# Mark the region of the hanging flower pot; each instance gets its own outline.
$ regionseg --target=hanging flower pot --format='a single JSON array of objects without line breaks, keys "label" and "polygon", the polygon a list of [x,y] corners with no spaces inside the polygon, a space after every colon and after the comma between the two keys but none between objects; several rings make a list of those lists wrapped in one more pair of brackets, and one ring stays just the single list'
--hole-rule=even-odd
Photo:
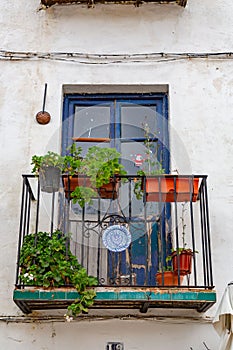
[{"label": "hanging flower pot", "polygon": [[120,185],[120,179],[118,178],[110,178],[110,179],[109,183],[105,184],[104,184],[99,188],[97,190],[100,197],[104,199],[116,199],[118,196],[118,192]]},{"label": "hanging flower pot", "polygon": [[86,176],[82,175],[77,175],[73,176],[67,175],[63,175],[63,184],[66,198],[68,198],[70,194],[74,191],[76,187],[81,187],[79,186],[85,187],[92,188],[90,180],[90,178]]},{"label": "hanging flower pot", "polygon": [[39,177],[41,189],[42,193],[43,192],[51,193],[59,191],[60,183],[61,170],[57,167],[52,166],[48,166],[44,167],[42,166],[39,171]]},{"label": "hanging flower pot", "polygon": [[119,178],[110,178],[109,183],[105,184],[98,188],[94,188],[92,184],[91,183],[90,178],[84,175],[78,175],[74,176],[63,176],[63,182],[65,193],[66,198],[68,198],[70,194],[74,191],[76,187],[80,187],[80,186],[84,187],[91,188],[96,192],[96,197],[100,196],[103,199],[116,199],[118,195],[118,191],[120,186],[120,183]]},{"label": "hanging flower pot", "polygon": [[[199,178],[195,178],[186,176],[168,175],[161,176],[146,176],[145,181],[146,201],[151,202],[176,202],[174,201],[180,202],[191,201],[195,202],[197,200],[198,192]],[[144,181],[142,181],[142,189],[144,192]]]},{"label": "hanging flower pot", "polygon": [[181,276],[183,276],[189,274],[191,274],[192,270],[192,261],[193,253],[191,249],[183,249],[180,251],[174,251],[172,254],[172,259],[173,271],[178,274],[178,271]]},{"label": "hanging flower pot", "polygon": [[43,156],[38,156],[36,155],[32,156],[32,163],[33,167],[32,172],[36,175],[40,174],[39,175],[40,184],[41,188],[41,191],[49,193],[57,192],[59,189],[60,185],[60,181],[61,171],[63,167],[63,157],[56,153],[51,151],[49,151]]}]

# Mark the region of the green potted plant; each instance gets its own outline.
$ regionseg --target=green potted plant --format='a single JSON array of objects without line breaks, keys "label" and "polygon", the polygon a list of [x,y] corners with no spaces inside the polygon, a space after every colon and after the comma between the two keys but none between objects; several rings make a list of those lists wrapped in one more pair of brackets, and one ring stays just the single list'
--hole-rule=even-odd
[{"label": "green potted plant", "polygon": [[141,124],[144,131],[145,142],[144,140],[146,158],[141,169],[136,174],[142,177],[136,180],[134,190],[137,199],[142,199],[144,191],[145,193],[145,200],[149,202],[153,201],[156,202],[171,202],[178,201],[176,202],[191,201],[197,201],[198,192],[199,178],[190,177],[183,175],[177,175],[165,174],[165,171],[161,163],[157,158],[158,154],[158,139],[150,131],[149,124],[145,122]]},{"label": "green potted plant", "polygon": [[[119,180],[118,175],[126,175],[123,165],[119,161],[121,154],[114,148],[104,148],[97,146],[91,146],[88,150],[84,158],[80,160],[79,166],[73,174],[73,170],[72,171],[71,175],[76,175],[76,184],[70,184],[70,195],[74,203],[78,202],[82,208],[87,203],[91,203],[93,197],[97,197],[97,193],[102,198],[109,198],[114,199],[117,197],[117,193],[119,186]],[[67,169],[70,174],[69,166],[73,169],[72,162],[69,164],[69,159]],[[65,185],[67,193],[69,193],[68,184],[69,186],[67,179]]]},{"label": "green potted plant", "polygon": [[42,190],[46,190],[48,192],[58,191],[59,187],[60,177],[61,171],[66,198],[71,197],[74,203],[78,202],[81,207],[84,207],[85,203],[92,204],[92,198],[96,197],[116,199],[119,186],[119,179],[118,175],[125,175],[127,174],[119,160],[121,155],[115,148],[104,148],[97,146],[90,147],[84,159],[81,155],[82,151],[81,147],[77,148],[75,143],[67,149],[68,155],[62,156],[50,151],[44,156],[33,155],[32,162],[33,167],[32,172],[36,174],[42,174],[44,178],[50,168],[57,169],[56,176],[52,173],[49,184],[45,186],[43,184],[43,179],[40,177],[42,184]]},{"label": "green potted plant", "polygon": [[51,151],[49,151],[43,156],[38,156],[36,155],[32,156],[32,160],[31,164],[33,165],[32,173],[39,175],[41,190],[44,192],[53,193],[51,192],[56,192],[59,190],[60,182],[60,178],[61,172],[63,168],[63,161],[64,163],[63,157],[56,153]]},{"label": "green potted plant", "polygon": [[[194,253],[192,249],[188,248],[187,247],[186,238],[185,240],[186,233],[185,212],[187,210],[186,207],[187,201],[186,203],[182,203],[182,211],[180,219],[181,220],[182,232],[182,247],[179,247],[175,250],[172,253],[169,257],[172,261],[173,271],[178,274],[178,271],[181,276],[183,276],[189,274],[191,274],[192,270],[192,263],[193,255]],[[197,253],[197,251],[194,252]]]},{"label": "green potted plant", "polygon": [[74,192],[76,189],[76,194],[74,200],[75,204],[77,201],[83,208],[86,203],[90,203],[95,195],[96,197],[96,191],[91,186],[90,180],[83,174],[81,174],[81,166],[83,161],[83,157],[81,155],[82,151],[82,147],[77,148],[74,142],[67,150],[68,154],[64,156],[64,163],[63,174],[62,178],[66,197],[72,198]]},{"label": "green potted plant", "polygon": [[137,199],[141,199],[143,197],[144,189],[146,188],[145,193],[146,191],[146,201],[152,201],[157,198],[152,198],[150,194],[152,193],[151,188],[152,188],[153,192],[158,179],[155,175],[159,175],[164,174],[165,170],[163,168],[161,163],[157,157],[157,140],[154,136],[152,139],[150,129],[148,123],[144,122],[141,124],[144,131],[145,142],[144,140],[145,152],[146,156],[141,168],[136,174],[141,178],[137,178],[134,184],[134,192]]},{"label": "green potted plant", "polygon": [[66,316],[67,316],[68,321],[70,316],[75,316],[82,312],[87,312],[89,307],[93,304],[96,293],[92,287],[97,285],[97,279],[92,276],[88,276],[87,272],[79,263],[76,258],[67,247],[67,238],[63,235],[61,231],[56,231],[51,234],[47,232],[39,232],[36,234],[30,234],[25,236],[20,253],[20,281],[26,286],[34,286],[46,288],[50,288],[59,287],[67,285],[73,285],[79,294],[79,298],[72,304],[68,308]]}]

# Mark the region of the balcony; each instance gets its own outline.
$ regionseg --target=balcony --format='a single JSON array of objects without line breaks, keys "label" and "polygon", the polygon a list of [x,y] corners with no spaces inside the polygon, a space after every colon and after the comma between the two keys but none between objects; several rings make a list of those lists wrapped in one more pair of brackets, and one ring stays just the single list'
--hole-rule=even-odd
[{"label": "balcony", "polygon": [[[216,299],[213,280],[211,256],[211,241],[207,189],[207,176],[203,175],[187,176],[160,175],[154,176],[155,183],[150,184],[150,177],[120,176],[113,182],[121,185],[105,199],[103,195],[97,192],[92,204],[83,208],[73,203],[70,197],[72,184],[69,176],[61,176],[59,189],[50,193],[42,192],[39,179],[33,175],[23,175],[22,198],[15,288],[13,297],[14,301],[25,314],[35,310],[56,309],[64,309],[80,296],[68,282],[53,288],[44,288],[32,283],[28,285],[22,281],[20,262],[24,238],[34,233],[33,249],[36,245],[38,232],[52,233],[59,228],[66,240],[66,244],[89,274],[95,276],[98,281],[93,309],[137,309],[144,312],[152,308],[194,309],[200,312],[205,311],[215,303]],[[142,184],[142,194],[136,198],[134,188],[139,179]],[[185,258],[187,265],[183,267],[184,248],[189,252],[189,256]],[[171,274],[171,280],[166,279]]]},{"label": "balcony", "polygon": [[146,3],[156,3],[165,4],[174,3],[180,6],[185,7],[187,3],[187,0],[136,0],[88,0],[41,0],[41,4],[47,7],[50,7],[56,4],[68,4],[73,3],[82,4],[86,4],[89,6],[87,7],[92,7],[96,4],[100,3],[101,4],[107,4],[111,3],[122,4],[134,4],[135,6],[139,6]]}]

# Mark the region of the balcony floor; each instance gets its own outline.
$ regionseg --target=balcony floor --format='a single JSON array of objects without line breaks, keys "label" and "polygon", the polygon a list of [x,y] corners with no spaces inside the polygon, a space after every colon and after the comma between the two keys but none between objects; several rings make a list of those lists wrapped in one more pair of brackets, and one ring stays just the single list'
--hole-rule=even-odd
[{"label": "balcony floor", "polygon": [[[97,293],[94,304],[91,308],[100,309],[139,309],[140,311],[145,313],[150,308],[165,308],[194,309],[200,312],[204,312],[216,302],[216,292],[212,290],[177,288],[131,288],[127,287],[121,288],[100,287],[96,289]],[[66,309],[69,304],[79,297],[79,296],[75,289],[71,288],[55,288],[52,290],[46,290],[38,288],[32,288],[28,289],[14,289],[13,299],[16,304],[22,311],[24,313],[28,314],[35,310],[58,309]]]}]

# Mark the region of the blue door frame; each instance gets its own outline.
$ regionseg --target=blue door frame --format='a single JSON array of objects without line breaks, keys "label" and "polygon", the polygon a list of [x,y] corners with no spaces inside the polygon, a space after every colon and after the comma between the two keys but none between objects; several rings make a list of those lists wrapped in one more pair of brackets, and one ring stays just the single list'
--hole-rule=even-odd
[{"label": "blue door frame", "polygon": [[[159,118],[156,132],[162,136],[158,142],[161,156],[160,160],[166,173],[170,172],[169,136],[168,133],[168,103],[167,94],[146,94],[142,95],[136,94],[104,94],[106,95],[94,94],[83,95],[79,94],[68,94],[64,96],[63,115],[62,142],[62,153],[64,154],[68,146],[72,144],[72,140],[74,129],[74,120],[75,108],[78,106],[88,107],[96,105],[106,105],[110,106],[111,113],[110,116],[110,134],[109,136],[111,140],[121,140],[120,129],[121,120],[120,119],[120,108],[128,104],[132,104],[146,106],[150,107],[151,106],[155,107],[158,114],[163,118]],[[119,148],[119,142],[113,142],[110,144],[114,147]],[[122,140],[124,143],[126,140]],[[133,140],[138,141],[135,139],[131,139]]]},{"label": "blue door frame", "polygon": [[[170,157],[169,148],[168,125],[168,102],[166,94],[107,94],[103,95],[95,94],[82,95],[76,94],[69,94],[64,97],[63,119],[62,140],[62,152],[65,153],[68,146],[70,146],[73,142],[72,138],[74,134],[74,116],[76,107],[88,107],[100,105],[110,107],[109,130],[110,146],[115,147],[120,151],[122,143],[129,141],[121,137],[121,108],[132,104],[153,108],[161,117],[157,122],[156,129],[156,133],[159,133],[160,137],[158,141],[159,153],[159,159],[166,173],[170,173],[169,161]],[[142,285],[142,281],[147,280],[149,285],[155,285],[155,275],[158,268],[158,226],[156,222],[152,228],[150,240],[151,244],[151,254],[152,258],[150,270],[146,272],[142,269],[135,269],[129,273],[135,272],[136,276],[136,285]],[[145,237],[141,237],[132,241],[131,248],[132,263],[136,265],[144,264],[145,257],[143,253],[143,249],[148,249],[148,238],[145,234]],[[171,245],[170,237],[165,237],[165,228],[167,216],[170,216],[170,206],[166,203],[166,215],[161,215],[160,230],[163,232],[162,237],[163,242],[162,247],[166,246],[169,252]],[[108,258],[108,275],[110,280],[115,278],[112,267],[112,261],[118,261],[118,256],[114,256],[115,253],[110,252]],[[127,264],[125,252],[123,252],[120,257],[121,273],[127,275],[129,271]],[[137,236],[137,232],[138,228],[133,225],[131,234]],[[132,137],[130,141],[138,141],[143,142],[143,139],[139,139]],[[164,251],[163,255],[166,256],[167,252]],[[147,274],[145,279],[145,273]]]}]

